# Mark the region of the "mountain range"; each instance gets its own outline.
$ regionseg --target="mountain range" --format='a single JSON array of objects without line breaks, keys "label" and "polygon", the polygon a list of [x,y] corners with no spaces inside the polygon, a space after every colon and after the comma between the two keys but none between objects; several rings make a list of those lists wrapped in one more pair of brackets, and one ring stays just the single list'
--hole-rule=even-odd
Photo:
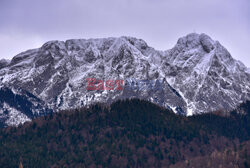
[{"label": "mountain range", "polygon": [[[226,112],[234,109],[242,103],[250,99],[250,70],[244,64],[239,61],[234,59],[227,50],[219,42],[212,39],[205,34],[192,33],[178,39],[177,44],[171,49],[164,51],[159,51],[151,47],[143,40],[131,37],[108,38],[96,39],[75,39],[63,41],[49,41],[39,48],[26,51],[19,54],[10,61],[6,60],[0,60],[0,121],[2,126],[11,125],[16,125],[32,119],[38,116],[67,109],[72,109],[90,105],[97,102],[107,103],[111,103],[119,99],[136,98],[147,100],[159,105],[167,108],[181,115],[191,115],[221,110]],[[103,81],[112,80],[122,80],[124,85],[122,90],[87,90],[87,78],[92,78]]]}]

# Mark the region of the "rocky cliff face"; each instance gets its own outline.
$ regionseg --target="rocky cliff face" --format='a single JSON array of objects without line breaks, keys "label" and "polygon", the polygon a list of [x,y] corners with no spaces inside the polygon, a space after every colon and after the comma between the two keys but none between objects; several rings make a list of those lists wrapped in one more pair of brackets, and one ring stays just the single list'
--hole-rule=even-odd
[{"label": "rocky cliff face", "polygon": [[52,113],[52,110],[48,108],[44,102],[32,94],[30,93],[25,90],[18,88],[12,88],[4,86],[1,86],[0,91],[0,127],[11,125],[17,125],[24,122],[29,121],[34,118],[38,116],[48,115],[46,114]]},{"label": "rocky cliff face", "polygon": [[[2,85],[20,88],[29,92],[41,100],[51,109],[55,111],[62,109],[74,108],[90,104],[96,102],[111,102],[117,99],[136,97],[152,101],[162,106],[173,109],[175,112],[183,114],[192,114],[206,112],[213,110],[224,109],[229,110],[234,108],[241,102],[250,98],[250,77],[249,70],[241,63],[233,59],[227,50],[218,42],[214,41],[205,34],[190,34],[180,38],[174,48],[166,51],[158,51],[148,46],[144,40],[128,37],[99,39],[84,39],[61,41],[51,41],[46,43],[40,48],[31,50],[21,53],[13,58],[10,63],[0,64],[0,81]],[[98,90],[90,91],[86,89],[87,85],[87,78],[95,78],[102,81],[113,80],[124,80],[124,90]]]},{"label": "rocky cliff face", "polygon": [[250,98],[250,75],[245,66],[239,61],[233,59],[229,52],[217,41],[213,41],[210,37],[204,34],[190,34],[185,37],[179,39],[175,47],[167,51],[165,55],[166,60],[163,64],[162,69],[171,86],[177,90],[183,97],[188,105],[189,114],[196,113],[201,113],[205,111],[224,110],[231,110],[237,106],[240,103]]}]

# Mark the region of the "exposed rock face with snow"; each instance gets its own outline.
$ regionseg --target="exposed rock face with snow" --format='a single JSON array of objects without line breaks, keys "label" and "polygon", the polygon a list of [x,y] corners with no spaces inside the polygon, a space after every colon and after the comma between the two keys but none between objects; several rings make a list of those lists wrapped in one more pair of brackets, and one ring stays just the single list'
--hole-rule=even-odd
[{"label": "exposed rock face with snow", "polygon": [[[212,110],[225,109],[230,110],[243,101],[250,98],[250,79],[249,70],[241,63],[233,59],[227,50],[217,42],[213,41],[211,38],[204,34],[190,34],[185,37],[179,39],[175,47],[165,52],[156,50],[150,47],[142,40],[130,37],[98,39],[57,41],[51,41],[44,44],[41,48],[26,51],[14,57],[10,63],[0,64],[0,85],[4,85],[14,87],[18,87],[31,93],[46,104],[51,109],[56,110],[78,107],[96,102],[111,102],[117,99],[136,97],[148,100],[171,109],[179,113],[188,114],[207,112]],[[108,90],[90,91],[86,89],[87,78],[95,78],[105,81],[110,79],[115,80],[124,80],[125,84],[124,89],[120,91],[116,90]],[[131,87],[131,82],[136,86],[140,85],[140,87]],[[161,89],[156,89],[159,84]],[[149,85],[147,81],[151,81]]]},{"label": "exposed rock face with snow", "polygon": [[44,102],[32,94],[26,91],[19,88],[10,88],[5,86],[1,86],[0,91],[0,125],[1,127],[9,125],[14,125],[14,126],[24,122],[29,121],[35,117],[38,116],[46,115],[52,112],[52,110],[48,108]]},{"label": "exposed rock face with snow", "polygon": [[250,98],[250,75],[245,66],[239,61],[234,60],[228,51],[217,41],[213,41],[211,38],[204,34],[190,34],[185,37],[179,39],[175,47],[167,51],[165,55],[166,60],[163,64],[162,69],[171,86],[177,90],[183,97],[185,99],[188,106],[188,110],[189,114],[218,110],[231,110],[244,101]]},{"label": "exposed rock face with snow", "polygon": [[0,69],[6,67],[10,62],[10,61],[5,59],[1,59],[0,62]]}]

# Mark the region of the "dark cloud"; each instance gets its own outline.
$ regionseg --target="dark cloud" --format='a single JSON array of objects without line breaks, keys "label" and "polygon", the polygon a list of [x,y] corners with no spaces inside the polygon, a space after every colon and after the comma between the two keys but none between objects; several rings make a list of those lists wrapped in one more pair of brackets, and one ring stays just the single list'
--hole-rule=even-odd
[{"label": "dark cloud", "polygon": [[56,39],[63,40],[71,38],[89,38],[127,35],[142,38],[155,48],[163,50],[171,48],[176,42],[178,38],[192,32],[205,32],[213,38],[220,41],[232,54],[235,58],[243,61],[246,65],[250,66],[249,54],[250,50],[249,46],[250,42],[249,33],[250,35],[250,4],[248,0],[206,0],[199,0],[126,0],[35,0],[0,0],[0,45],[1,53],[0,57],[11,57],[24,50],[31,48],[38,47],[47,41]]}]

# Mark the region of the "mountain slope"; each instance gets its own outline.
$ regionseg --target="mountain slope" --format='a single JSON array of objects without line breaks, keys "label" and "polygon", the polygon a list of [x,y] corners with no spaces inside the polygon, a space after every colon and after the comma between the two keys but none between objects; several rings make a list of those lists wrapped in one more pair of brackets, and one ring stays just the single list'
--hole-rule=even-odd
[{"label": "mountain slope", "polygon": [[229,52],[217,41],[213,41],[210,37],[204,34],[197,34],[193,33],[179,39],[175,47],[165,53],[166,60],[163,64],[162,69],[168,81],[185,99],[187,104],[188,104],[189,114],[196,113],[202,113],[205,111],[226,110],[230,111],[237,107],[241,103],[250,98],[250,75],[245,66],[239,61],[233,59]]},{"label": "mountain slope", "polygon": [[[144,41],[128,37],[122,37],[120,38],[94,39],[86,40],[69,40],[65,42],[53,41],[44,44],[41,48],[27,51],[14,57],[8,66],[0,70],[0,78],[2,83],[16,86],[20,86],[24,89],[32,93],[47,103],[52,109],[62,109],[73,108],[97,102],[104,102],[109,99],[113,100],[117,99],[130,97],[131,94],[137,97],[143,97],[149,100],[153,100],[164,106],[175,107],[180,107],[185,111],[186,104],[180,96],[176,94],[164,78],[158,71],[157,63],[161,62],[161,53],[149,47]],[[126,86],[126,90],[130,90],[130,93],[115,90],[105,91],[88,91],[86,88],[87,78],[94,78],[105,81],[110,79],[114,80],[118,79],[127,82],[134,79],[139,80],[154,80],[153,86],[157,80],[162,82],[166,95],[162,97],[159,93],[155,93],[148,88],[146,91],[130,89]]]},{"label": "mountain slope", "polygon": [[[94,39],[76,39],[64,41],[51,41],[46,43],[40,48],[26,51],[17,55],[9,62],[3,60],[0,66],[0,85],[4,85],[14,87],[19,87],[31,93],[43,101],[54,111],[79,107],[97,102],[105,102],[110,103],[118,99],[123,99],[132,97],[148,100],[173,110],[178,113],[190,115],[217,110],[225,110],[229,111],[235,108],[241,103],[250,99],[250,77],[249,70],[240,62],[232,58],[228,51],[218,42],[213,40],[208,36],[204,34],[197,34],[193,33],[179,39],[176,45],[172,49],[165,51],[158,51],[148,46],[144,40],[129,37]],[[87,90],[87,78],[93,78],[104,81],[104,83],[108,80],[122,80],[124,85],[124,90],[116,90],[117,84],[114,90],[103,90],[93,91]]]},{"label": "mountain slope", "polygon": [[6,126],[10,126],[8,125],[15,126],[21,124],[27,121],[30,121],[38,116],[41,116],[46,115],[52,112],[53,111],[49,109],[44,102],[35,96],[28,92],[19,88],[11,88],[4,86],[0,88],[0,125],[1,127]]}]

